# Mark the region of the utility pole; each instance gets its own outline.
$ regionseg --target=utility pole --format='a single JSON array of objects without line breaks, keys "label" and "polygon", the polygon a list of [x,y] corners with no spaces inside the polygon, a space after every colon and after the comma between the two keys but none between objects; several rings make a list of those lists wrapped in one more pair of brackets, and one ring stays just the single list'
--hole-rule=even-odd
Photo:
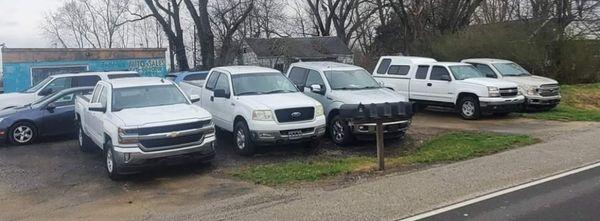
[{"label": "utility pole", "polygon": [[[171,71],[175,71],[175,64],[174,57],[173,46],[170,41],[169,44],[169,53],[170,69]],[[171,15],[168,15],[168,20],[169,28],[172,28],[172,20]],[[168,10],[170,13],[171,9],[171,4],[172,3],[168,2]]]}]

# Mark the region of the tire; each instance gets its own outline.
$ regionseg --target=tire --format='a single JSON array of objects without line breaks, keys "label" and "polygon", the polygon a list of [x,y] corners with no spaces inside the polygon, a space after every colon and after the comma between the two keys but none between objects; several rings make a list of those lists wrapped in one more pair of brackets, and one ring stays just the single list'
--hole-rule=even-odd
[{"label": "tire", "polygon": [[123,177],[120,173],[120,167],[118,164],[115,160],[114,151],[111,140],[107,140],[107,141],[104,145],[104,156],[105,168],[107,172],[108,177],[112,180],[117,181],[122,179]]},{"label": "tire", "polygon": [[346,121],[339,117],[339,115],[335,115],[330,122],[329,127],[330,137],[335,144],[341,146],[346,146],[352,143],[354,139],[350,127]]},{"label": "tire", "polygon": [[85,153],[89,153],[94,151],[94,148],[93,148],[95,145],[88,136],[84,133],[81,124],[78,128],[78,144],[81,151]]},{"label": "tire", "polygon": [[32,143],[37,139],[38,133],[37,129],[34,124],[27,122],[17,122],[12,126],[10,127],[8,137],[9,141],[13,144],[18,145],[27,145]]},{"label": "tire", "polygon": [[245,121],[240,121],[235,124],[235,125],[233,134],[235,143],[234,144],[235,151],[239,154],[245,156],[251,156],[255,154],[256,152],[256,146],[254,142],[252,141],[250,132],[247,125]]},{"label": "tire", "polygon": [[457,109],[463,119],[468,120],[476,120],[480,118],[481,116],[481,109],[479,105],[479,99],[473,96],[464,96],[460,101],[458,107],[457,105]]}]

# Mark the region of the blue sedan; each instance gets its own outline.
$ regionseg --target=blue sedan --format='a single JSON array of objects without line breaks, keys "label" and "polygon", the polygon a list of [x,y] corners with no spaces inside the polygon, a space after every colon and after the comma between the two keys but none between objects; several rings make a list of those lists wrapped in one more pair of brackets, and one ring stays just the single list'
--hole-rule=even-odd
[{"label": "blue sedan", "polygon": [[30,104],[20,107],[12,108],[0,111],[0,140],[4,141],[8,141],[13,144],[20,145],[30,144],[40,137],[45,136],[72,134],[76,133],[76,124],[74,110],[74,103],[76,95],[81,95],[90,94],[94,87],[80,87],[78,88],[73,88],[60,91],[42,98]]}]

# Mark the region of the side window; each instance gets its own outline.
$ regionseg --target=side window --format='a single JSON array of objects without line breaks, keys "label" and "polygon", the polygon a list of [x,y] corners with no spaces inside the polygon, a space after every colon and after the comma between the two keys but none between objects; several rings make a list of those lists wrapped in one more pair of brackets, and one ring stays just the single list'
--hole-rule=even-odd
[{"label": "side window", "polygon": [[62,78],[58,78],[54,80],[44,88],[47,89],[52,89],[53,92],[57,92],[62,90],[64,89],[71,88],[72,86],[72,78],[68,77],[64,77]]},{"label": "side window", "polygon": [[431,72],[430,79],[431,80],[442,80],[443,75],[444,76],[447,76],[449,80],[450,76],[450,75],[448,71],[445,67],[439,66],[434,66]]},{"label": "side window", "polygon": [[74,93],[70,93],[64,95],[52,102],[52,103],[57,107],[65,106],[74,105],[75,95]]},{"label": "side window", "polygon": [[98,81],[100,81],[100,77],[98,76],[79,76],[81,77],[76,77],[74,78],[76,82],[75,85],[78,87],[95,86]]},{"label": "side window", "polygon": [[104,87],[99,97],[98,102],[102,104],[103,107],[107,107],[107,102],[108,92],[107,88]]},{"label": "side window", "polygon": [[214,88],[215,90],[219,89],[223,89],[224,90],[226,94],[230,94],[229,80],[228,76],[224,74],[220,74],[220,76],[216,82],[216,84]]},{"label": "side window", "polygon": [[309,70],[305,85],[305,86],[316,85],[314,84],[320,85],[323,87],[325,86],[324,82],[319,72],[313,70]]},{"label": "side window", "polygon": [[215,71],[211,73],[209,77],[206,85],[206,89],[211,90],[213,90],[215,86],[217,80],[220,74],[220,73]]},{"label": "side window", "polygon": [[390,67],[391,59],[382,59],[378,68],[377,71],[378,74],[385,74],[388,69],[389,65]]},{"label": "side window", "polygon": [[411,66],[405,65],[393,65],[391,66],[390,66],[387,73],[390,75],[406,75],[409,73],[410,67]]},{"label": "side window", "polygon": [[429,66],[424,65],[420,65],[420,67],[419,65],[416,73],[415,76],[416,79],[426,79],[429,68]]},{"label": "side window", "polygon": [[474,64],[475,67],[487,77],[490,78],[497,78],[497,76],[494,72],[488,65],[482,64]]},{"label": "side window", "polygon": [[98,99],[103,89],[103,86],[101,85],[97,85],[94,90],[91,101],[91,103],[97,103],[98,101]]},{"label": "side window", "polygon": [[289,78],[295,85],[304,86],[305,86],[304,84],[307,77],[307,70],[303,68],[295,67],[293,67],[290,71]]}]

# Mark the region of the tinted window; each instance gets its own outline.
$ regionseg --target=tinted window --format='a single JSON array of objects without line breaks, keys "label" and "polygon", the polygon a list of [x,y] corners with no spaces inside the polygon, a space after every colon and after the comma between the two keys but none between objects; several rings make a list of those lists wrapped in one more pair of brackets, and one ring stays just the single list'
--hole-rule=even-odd
[{"label": "tinted window", "polygon": [[313,70],[309,70],[305,86],[309,86],[317,84],[318,85],[324,86],[325,85],[323,80],[319,72]]},{"label": "tinted window", "polygon": [[290,79],[295,85],[304,86],[305,81],[307,76],[307,70],[303,68],[295,67],[293,67],[290,71],[289,77]]},{"label": "tinted window", "polygon": [[223,89],[227,95],[230,91],[229,87],[229,83],[228,76],[224,74],[220,74],[220,76],[218,79],[214,88],[215,90],[219,89]]},{"label": "tinted window", "polygon": [[198,74],[192,74],[185,76],[183,80],[186,81],[190,81],[205,80],[208,74],[209,73],[200,73]]},{"label": "tinted window", "polygon": [[133,73],[129,74],[118,74],[108,75],[108,79],[112,79],[125,78],[136,77],[140,77],[140,75],[136,73]]},{"label": "tinted window", "polygon": [[485,74],[486,77],[493,78],[497,78],[496,74],[494,72],[488,65],[480,64],[473,64],[478,70],[484,74]]},{"label": "tinted window", "polygon": [[450,78],[448,70],[444,67],[440,66],[434,66],[431,72],[430,79],[431,80],[442,80],[442,76],[447,76],[447,80],[448,79]]},{"label": "tinted window", "polygon": [[206,85],[206,89],[212,90],[214,87],[220,73],[215,71],[211,73]]},{"label": "tinted window", "polygon": [[100,77],[98,76],[82,76],[78,77],[75,77],[77,84],[78,87],[89,86],[95,86],[98,81],[100,81]]},{"label": "tinted window", "polygon": [[64,89],[71,88],[72,86],[72,78],[68,77],[64,77],[62,78],[58,78],[54,80],[44,88],[47,89],[52,89],[53,92],[57,92],[62,90]]},{"label": "tinted window", "polygon": [[377,71],[378,74],[385,74],[387,70],[390,65],[391,61],[391,59],[382,59],[378,68]]},{"label": "tinted window", "polygon": [[390,75],[407,75],[410,69],[410,66],[406,65],[394,65],[390,66],[387,73]]},{"label": "tinted window", "polygon": [[415,77],[417,79],[426,79],[429,68],[429,66],[418,66],[418,67]]}]

